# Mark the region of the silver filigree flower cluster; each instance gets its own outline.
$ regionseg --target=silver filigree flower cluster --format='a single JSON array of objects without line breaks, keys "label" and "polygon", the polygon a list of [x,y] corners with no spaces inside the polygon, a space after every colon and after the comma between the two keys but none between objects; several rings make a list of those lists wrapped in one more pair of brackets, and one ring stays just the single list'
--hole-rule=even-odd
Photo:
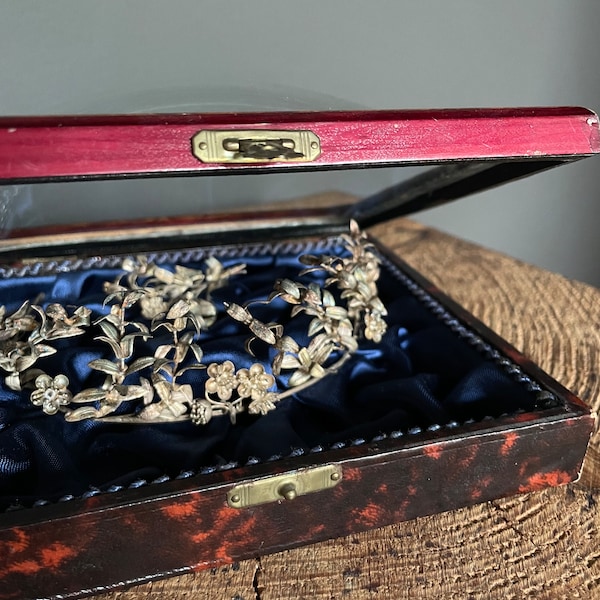
[{"label": "silver filigree flower cluster", "polygon": [[[288,305],[290,321],[302,314],[311,317],[307,333],[309,342],[303,346],[286,332],[284,326],[275,322],[265,323],[252,316],[251,306],[225,302],[226,313],[233,319],[247,326],[252,336],[246,343],[246,351],[253,357],[253,343],[262,343],[274,349],[272,363],[267,365],[257,362],[239,370],[231,360],[205,364],[200,344],[201,333],[215,322],[218,313],[211,293],[245,272],[245,265],[240,264],[225,268],[216,258],[207,258],[204,271],[177,266],[171,272],[141,257],[123,261],[124,276],[105,284],[107,313],[91,322],[91,311],[84,306],[70,310],[56,303],[45,306],[26,302],[11,316],[0,306],[0,367],[5,373],[5,385],[12,390],[32,389],[30,401],[48,414],[63,413],[66,420],[100,419],[126,423],[156,423],[188,420],[195,424],[207,424],[213,417],[227,415],[234,424],[239,413],[265,414],[275,408],[277,402],[317,382],[340,368],[357,349],[360,337],[379,342],[386,330],[386,309],[378,296],[379,258],[364,234],[353,221],[349,233],[340,237],[347,251],[345,256],[321,256],[305,255],[300,258],[305,267],[300,276],[317,271],[326,275],[323,286],[286,279],[277,281],[271,294],[262,303],[282,301]],[[94,342],[105,348],[112,358],[98,358],[87,363],[90,369],[101,374],[102,385],[72,393],[67,376],[61,373],[52,375],[38,368],[38,361],[57,352],[54,341],[86,333],[95,332]],[[182,376],[192,370],[206,370],[205,383],[198,386],[182,381]],[[146,354],[147,342],[159,332],[165,333],[169,342],[156,346],[151,356]],[[286,389],[278,389],[277,376],[289,371]]]}]

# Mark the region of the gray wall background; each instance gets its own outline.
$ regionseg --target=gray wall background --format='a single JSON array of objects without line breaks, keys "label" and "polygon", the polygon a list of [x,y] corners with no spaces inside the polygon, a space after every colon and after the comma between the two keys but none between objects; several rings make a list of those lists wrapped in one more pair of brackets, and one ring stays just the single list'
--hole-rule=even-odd
[{"label": "gray wall background", "polygon": [[[249,2],[201,2],[197,0],[56,1],[6,0],[0,3],[0,114],[80,113],[251,108],[280,109],[457,107],[465,106],[582,105],[600,110],[600,77],[598,71],[600,8],[599,0],[453,0],[424,0],[420,2],[333,0],[296,2],[256,0]],[[598,218],[600,201],[598,160],[590,159],[416,215],[423,222],[566,275],[600,286]],[[170,181],[96,185],[94,194],[122,210],[125,193],[132,212],[175,198],[186,211],[190,196],[197,211],[199,196],[218,203],[214,182]],[[252,178],[252,184],[228,177],[232,182],[225,193],[244,202],[260,197],[296,196],[322,185],[329,187],[337,181],[302,178],[289,183]],[[50,219],[59,207],[64,213],[81,215],[80,189],[55,187],[33,196],[51,195],[56,202],[51,211],[39,211],[38,219]],[[391,183],[389,171],[362,176],[353,175],[341,185],[362,192]],[[5,206],[17,212],[32,198],[30,189],[4,190]],[[13,205],[5,199],[14,194]]]}]

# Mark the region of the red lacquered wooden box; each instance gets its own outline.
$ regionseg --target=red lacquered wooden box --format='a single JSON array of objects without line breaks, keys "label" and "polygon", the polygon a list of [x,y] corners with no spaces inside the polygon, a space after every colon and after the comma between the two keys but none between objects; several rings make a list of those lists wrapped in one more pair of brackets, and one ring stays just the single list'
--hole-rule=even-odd
[{"label": "red lacquered wooden box", "polygon": [[[176,265],[195,268],[216,257],[227,269],[244,262],[247,272],[215,295],[215,333],[193,337],[204,350],[203,365],[230,360],[243,366],[271,360],[264,348],[251,357],[244,350],[244,337],[270,338],[245,317],[234,319],[223,306],[257,300],[277,280],[288,280],[304,267],[298,257],[338,252],[352,219],[362,228],[600,152],[597,115],[579,107],[469,110],[0,118],[0,183],[31,207],[33,217],[3,232],[0,254],[0,370],[0,598],[70,598],[199,569],[577,479],[594,422],[584,404],[373,239],[380,265],[379,296],[385,305],[387,329],[359,341],[357,349],[330,374],[290,393],[266,414],[241,413],[234,425],[224,414],[197,426],[179,412],[168,422],[138,422],[148,403],[141,385],[162,372],[155,361],[141,362],[115,389],[140,390],[134,419],[99,414],[103,394],[88,396],[89,419],[69,421],[65,402],[58,412],[50,405],[64,390],[56,375],[68,372],[70,385],[82,383],[107,367],[95,345],[104,330],[103,281],[114,281],[125,259],[151,262],[172,273]],[[137,219],[123,217],[131,203],[126,187],[90,195],[96,180],[192,176],[220,183],[226,174],[317,177],[316,172],[406,166],[429,168],[365,199],[331,203],[328,194],[274,208],[208,212],[199,197],[197,214],[181,215],[168,195]],[[58,302],[66,307],[84,305],[96,318],[96,337],[59,339],[52,354],[38,344],[36,359],[52,377],[35,381],[39,396],[15,389],[11,368],[39,342],[27,336],[48,306]],[[268,325],[288,314],[275,302],[248,307]],[[216,376],[209,366],[177,388],[181,398]],[[74,315],[56,315],[52,327],[78,327]],[[76,187],[78,195],[64,201],[62,181]],[[257,178],[244,177],[238,189],[255,189]],[[160,334],[149,325],[141,345]],[[160,317],[168,321],[173,302]],[[71,399],[83,390],[74,385]]]}]

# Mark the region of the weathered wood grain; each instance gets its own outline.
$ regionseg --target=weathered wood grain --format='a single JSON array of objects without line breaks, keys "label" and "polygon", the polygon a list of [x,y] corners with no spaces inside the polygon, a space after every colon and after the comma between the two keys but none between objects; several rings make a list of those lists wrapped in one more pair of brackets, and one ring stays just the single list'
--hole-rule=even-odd
[{"label": "weathered wood grain", "polygon": [[[449,599],[600,598],[600,517],[594,495],[600,484],[600,435],[593,436],[580,484],[509,498],[248,561],[224,568],[179,577],[95,597],[99,600],[136,600],[142,598],[252,600],[297,599],[313,600],[391,598]],[[600,385],[600,292],[592,287],[569,280],[405,220],[397,220],[376,228],[373,233],[442,289],[597,410]]]}]

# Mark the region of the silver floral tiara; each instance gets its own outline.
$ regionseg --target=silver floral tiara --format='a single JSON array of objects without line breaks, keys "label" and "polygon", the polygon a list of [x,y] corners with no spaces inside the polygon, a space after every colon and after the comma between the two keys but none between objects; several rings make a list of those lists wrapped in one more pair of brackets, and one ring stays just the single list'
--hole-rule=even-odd
[{"label": "silver floral tiara", "polygon": [[[63,413],[66,420],[72,422],[89,419],[126,423],[156,423],[190,421],[197,425],[208,423],[215,416],[228,415],[233,423],[239,413],[264,414],[274,409],[279,401],[338,371],[357,349],[361,337],[378,343],[386,330],[386,310],[378,295],[379,257],[353,220],[348,234],[341,235],[341,243],[346,249],[344,255],[301,256],[299,260],[306,267],[299,273],[322,272],[326,277],[323,285],[302,283],[286,279],[276,281],[271,294],[260,303],[269,304],[278,298],[291,306],[290,320],[302,314],[312,317],[306,331],[308,342],[304,347],[284,331],[284,326],[274,322],[265,323],[252,316],[251,305],[224,303],[229,317],[247,326],[252,336],[246,343],[245,350],[253,357],[252,343],[261,342],[275,350],[269,372],[260,361],[238,370],[232,360],[204,364],[200,334],[215,322],[218,313],[211,293],[225,285],[234,277],[245,273],[246,265],[240,264],[226,268],[214,257],[207,258],[204,271],[177,266],[171,271],[150,262],[144,257],[124,259],[122,267],[125,273],[114,282],[105,283],[107,313],[91,322],[92,311],[86,307],[68,308],[60,304],[24,303],[10,316],[4,306],[0,307],[0,367],[5,373],[5,386],[16,391],[34,388],[29,398],[47,414]],[[93,360],[88,363],[90,369],[104,374],[104,382],[100,387],[83,389],[74,394],[69,388],[69,379],[62,373],[50,374],[39,368],[44,358],[57,353],[56,340],[78,336],[90,331],[96,333],[95,342],[108,349],[112,357]],[[169,342],[156,347],[152,356],[140,355],[139,344],[153,337],[160,330],[166,331]],[[179,381],[186,371],[206,369],[207,379],[197,387]],[[284,370],[290,373],[285,390],[277,387],[276,379]],[[332,289],[337,289],[337,304]]]}]

